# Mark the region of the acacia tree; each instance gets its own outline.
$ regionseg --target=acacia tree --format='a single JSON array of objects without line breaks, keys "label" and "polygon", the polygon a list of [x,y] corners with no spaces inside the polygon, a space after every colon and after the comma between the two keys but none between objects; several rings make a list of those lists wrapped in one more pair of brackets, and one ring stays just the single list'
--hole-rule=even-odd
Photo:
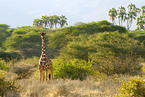
[{"label": "acacia tree", "polygon": [[119,25],[122,25],[123,20],[125,22],[126,13],[126,9],[125,8],[121,6],[121,8],[120,6],[118,10],[117,11],[118,13]]},{"label": "acacia tree", "polygon": [[115,8],[111,8],[113,9],[110,9],[108,15],[109,15],[111,20],[112,20],[112,23],[117,24],[115,23],[115,19],[117,16],[117,12]]},{"label": "acacia tree", "polygon": [[67,18],[63,15],[61,15],[60,18],[60,22],[59,23],[61,27],[62,28],[65,24],[68,25],[67,20]]}]

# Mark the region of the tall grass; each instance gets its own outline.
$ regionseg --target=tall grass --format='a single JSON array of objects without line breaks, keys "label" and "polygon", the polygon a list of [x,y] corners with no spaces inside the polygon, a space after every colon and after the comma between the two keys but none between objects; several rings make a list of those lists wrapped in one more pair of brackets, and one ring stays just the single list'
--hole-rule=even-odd
[{"label": "tall grass", "polygon": [[89,78],[85,80],[81,81],[80,80],[62,79],[56,79],[53,81],[49,81],[42,84],[40,84],[40,81],[34,77],[27,79],[23,79],[19,81],[19,85],[20,83],[23,87],[23,92],[20,92],[20,97],[107,97],[114,96],[114,95],[119,93],[119,89],[123,81],[124,81],[130,78],[131,77],[126,75],[123,75],[119,76],[114,76],[106,78],[106,80],[98,81],[93,80],[93,78]]}]

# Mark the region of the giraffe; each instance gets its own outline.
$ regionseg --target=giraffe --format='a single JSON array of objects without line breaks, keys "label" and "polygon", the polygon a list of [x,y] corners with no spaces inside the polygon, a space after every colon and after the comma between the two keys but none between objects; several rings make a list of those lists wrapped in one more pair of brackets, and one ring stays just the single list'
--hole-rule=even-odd
[{"label": "giraffe", "polygon": [[41,34],[42,44],[42,51],[41,56],[39,62],[40,78],[40,82],[42,82],[43,83],[46,77],[46,82],[47,80],[47,75],[48,69],[51,76],[51,80],[53,80],[53,66],[51,61],[47,56],[45,52],[45,45],[44,41],[45,35],[47,33],[44,32],[39,33]]}]

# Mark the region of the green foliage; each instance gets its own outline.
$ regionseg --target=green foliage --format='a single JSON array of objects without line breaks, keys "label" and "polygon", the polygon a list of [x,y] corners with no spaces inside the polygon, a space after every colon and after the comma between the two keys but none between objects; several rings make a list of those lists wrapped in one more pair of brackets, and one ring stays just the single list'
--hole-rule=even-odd
[{"label": "green foliage", "polygon": [[128,81],[123,83],[120,89],[120,91],[121,95],[118,97],[145,97],[145,82],[142,78],[138,77],[135,77],[133,78]]},{"label": "green foliage", "polygon": [[24,31],[20,32],[22,31],[14,31],[14,35],[13,33],[12,36],[8,38],[7,39],[5,42],[5,48],[9,49],[14,50],[20,51],[25,57],[27,56],[29,57],[36,56],[40,55],[40,52],[39,53],[38,50],[39,48],[39,52],[41,49],[41,38],[39,33],[34,32],[30,32],[28,33],[27,31],[27,33]]},{"label": "green foliage", "polygon": [[113,31],[119,31],[119,33],[125,33],[126,31],[127,30],[123,27],[114,25],[105,20],[97,22],[92,22],[87,24],[83,24],[75,26],[72,26],[61,29],[55,30],[56,34],[55,32],[50,38],[50,46],[53,47],[57,48],[58,50],[63,47],[67,45],[68,42],[73,41],[73,37],[74,38],[82,34],[89,35],[87,36],[94,34],[102,32],[100,33],[102,33],[106,31],[110,32],[111,33]]},{"label": "green foliage", "polygon": [[82,80],[86,78],[87,75],[89,75],[93,74],[93,67],[92,69],[93,62],[91,61],[86,62],[86,61],[76,59],[70,60],[59,59],[55,59],[54,63],[53,61],[54,67],[54,74],[55,78],[63,78],[63,79],[65,78],[78,79]]},{"label": "green foliage", "polygon": [[4,95],[9,91],[11,90],[14,91],[18,91],[20,87],[20,86],[15,83],[17,82],[6,80],[7,79],[3,76],[7,73],[4,71],[0,70],[0,96],[5,97]]},{"label": "green foliage", "polygon": [[20,32],[18,31],[29,32],[38,32],[47,31],[47,29],[41,28],[37,28],[29,26],[24,26],[20,27],[16,28],[18,29],[14,29],[13,33],[17,33],[17,31]]},{"label": "green foliage", "polygon": [[42,18],[40,19],[34,19],[33,24],[33,26],[38,27],[42,27],[47,28],[45,27],[53,28],[55,26],[56,29],[58,24],[59,24],[61,28],[65,26],[63,25],[68,25],[67,20],[67,18],[63,15],[59,16],[55,15],[51,16],[42,16]]},{"label": "green foliage", "polygon": [[0,70],[4,70],[8,71],[10,69],[10,65],[5,62],[4,60],[0,59]]},{"label": "green foliage", "polygon": [[11,35],[11,33],[6,30],[10,27],[8,25],[4,24],[0,24],[0,46],[3,47],[2,43],[6,40],[7,37]]},{"label": "green foliage", "polygon": [[9,25],[4,24],[0,24],[0,27],[4,29],[8,29],[9,27]]},{"label": "green foliage", "polygon": [[[116,56],[117,56],[121,54],[125,55],[127,54],[131,55],[130,54],[139,56],[143,54],[144,54],[144,48],[143,50],[144,46],[143,45],[139,45],[139,41],[135,40],[131,38],[130,38],[128,34],[121,34],[117,32],[112,33],[106,32],[105,33],[101,33],[99,34],[95,37],[93,38],[95,39],[90,41],[91,43],[92,41],[94,45],[98,45],[99,47],[98,50],[99,54],[100,52],[104,53],[102,52],[108,53],[106,52],[111,53]],[[100,48],[101,46],[101,49],[99,49]]]},{"label": "green foliage", "polygon": [[2,51],[1,49],[0,54],[0,58],[1,58],[6,61],[11,61],[9,60],[17,59],[18,60],[22,58],[22,55],[17,52],[13,51]]},{"label": "green foliage", "polygon": [[140,74],[142,71],[142,65],[140,65],[141,61],[140,59],[133,56],[126,55],[128,56],[123,57],[125,56],[115,57],[111,57],[105,60],[102,61],[104,62],[101,62],[95,65],[95,68],[100,72],[104,73],[108,75],[117,74],[122,74],[135,75]]},{"label": "green foliage", "polygon": [[137,40],[131,39],[128,34],[121,34],[118,32],[111,32],[113,33],[107,32],[103,32],[105,33],[98,33],[97,35],[95,34],[89,36],[87,35],[79,35],[78,37],[74,38],[73,37],[73,42],[69,42],[67,46],[61,50],[60,56],[62,56],[67,59],[68,58],[72,59],[75,58],[82,60],[86,60],[87,61],[88,59],[93,60],[96,62],[96,69],[103,73],[106,73],[107,75],[116,74],[125,74],[123,73],[132,74],[136,74],[140,73],[141,69],[140,62],[139,58],[144,56],[144,46],[139,45]]},{"label": "green foliage", "polygon": [[140,45],[144,40],[145,42],[145,31],[138,31],[134,30],[136,31],[130,31],[129,33],[130,37],[136,40],[139,40],[140,41]]},{"label": "green foliage", "polygon": [[73,41],[68,43],[68,45],[64,48],[61,50],[61,54],[63,54],[67,56],[71,56],[72,58],[85,59],[92,59],[96,61],[99,59],[102,59],[107,58],[111,56],[117,56],[130,54],[137,55],[139,56],[144,54],[144,47],[139,45],[138,43],[139,42],[135,40],[130,38],[128,34],[121,34],[118,32],[112,32],[114,33],[107,32],[103,32],[105,33],[101,33],[90,35],[90,36],[86,34],[80,35],[77,37],[73,38]]},{"label": "green foliage", "polygon": [[145,12],[145,6],[142,6],[140,10],[141,10],[140,13],[141,11],[139,18],[138,16],[136,25],[138,25],[138,30],[145,30],[145,25],[144,27],[145,21],[144,22],[145,16],[145,14],[144,16]]},{"label": "green foliage", "polygon": [[[132,3],[128,5],[127,8],[128,9],[126,13],[126,9],[123,7],[122,6],[118,8],[120,9],[117,10],[117,12],[115,8],[110,9],[108,13],[108,16],[109,14],[111,21],[112,19],[112,23],[115,23],[115,20],[117,16],[119,20],[119,25],[121,25],[123,24],[121,23],[126,21],[127,25],[126,29],[127,27],[128,31],[131,26],[134,19],[135,20],[136,19],[138,14],[140,13],[140,9],[135,6],[135,4],[132,4]],[[141,15],[139,19],[138,17],[137,24],[142,30],[143,28],[144,21],[142,21],[143,16],[141,19]],[[144,10],[143,5],[142,7],[143,9],[141,10]]]},{"label": "green foliage", "polygon": [[113,8],[109,10],[108,14],[110,17],[110,18],[115,25],[115,18],[117,17],[117,13],[118,14],[116,9],[114,8]]},{"label": "green foliage", "polygon": [[12,31],[12,36],[7,38],[5,42],[3,43],[5,48],[8,50],[11,50],[19,52],[25,57],[27,57],[40,56],[41,52],[41,37],[40,32],[42,31],[46,31],[48,33],[45,38],[46,49],[48,49],[46,53],[50,52],[48,53],[51,53],[48,55],[52,56],[54,54],[52,53],[51,52],[52,49],[49,47],[48,46],[48,37],[49,39],[48,35],[53,32],[50,31],[50,30],[42,28],[39,29],[34,27],[24,26],[17,29],[14,29],[13,33]]}]

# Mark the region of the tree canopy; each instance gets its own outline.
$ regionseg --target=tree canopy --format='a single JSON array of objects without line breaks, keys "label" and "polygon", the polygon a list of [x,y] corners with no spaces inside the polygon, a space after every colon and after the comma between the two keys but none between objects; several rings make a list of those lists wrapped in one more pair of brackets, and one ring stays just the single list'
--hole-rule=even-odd
[{"label": "tree canopy", "polygon": [[[137,24],[139,28],[140,29],[144,29],[144,6],[141,7],[141,9],[137,8],[136,5],[131,3],[131,4],[128,5],[126,10],[125,6],[124,8],[123,6],[119,7],[117,11],[116,10],[115,8],[110,9],[108,13],[108,16],[109,14],[111,21],[112,19],[112,23],[116,23],[115,22],[116,17],[118,17],[119,23],[119,25],[123,25],[123,22],[126,22],[127,24],[126,28],[129,30],[132,25],[134,19],[135,21],[137,18]],[[139,15],[140,11],[142,14],[141,13],[139,17]]]},{"label": "tree canopy", "polygon": [[68,25],[67,20],[67,18],[63,15],[59,16],[55,15],[51,16],[42,16],[42,18],[40,19],[34,19],[33,24],[33,26],[37,27],[41,27],[48,28],[46,27],[53,28],[53,27],[57,28],[58,24],[61,28],[64,27],[66,25]]}]

